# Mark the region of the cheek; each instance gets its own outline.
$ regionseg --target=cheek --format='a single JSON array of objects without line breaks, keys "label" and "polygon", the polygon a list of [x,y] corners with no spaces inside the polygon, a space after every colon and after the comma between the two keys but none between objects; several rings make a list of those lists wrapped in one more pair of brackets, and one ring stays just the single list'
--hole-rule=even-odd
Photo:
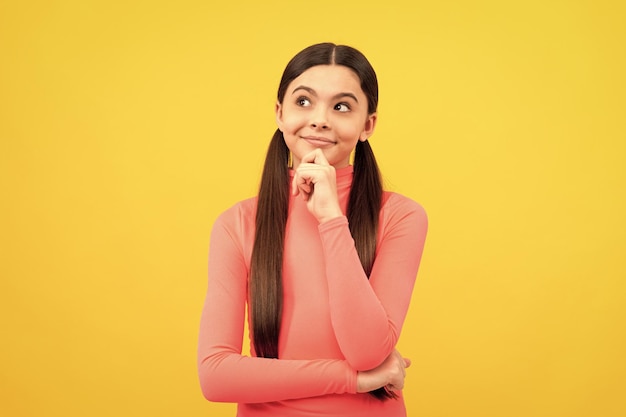
[{"label": "cheek", "polygon": [[292,133],[296,130],[298,129],[298,124],[295,120],[291,119],[290,119],[286,121],[285,120],[284,125],[285,129],[287,133]]},{"label": "cheek", "polygon": [[353,125],[349,126],[346,126],[341,129],[339,133],[342,138],[346,141],[352,142],[352,141],[356,142],[361,134],[362,130],[357,127],[359,126]]},{"label": "cheek", "polygon": [[290,111],[284,114],[283,120],[283,124],[284,130],[288,132],[292,132],[299,129],[303,126],[304,120],[303,115],[298,112],[292,112]]}]

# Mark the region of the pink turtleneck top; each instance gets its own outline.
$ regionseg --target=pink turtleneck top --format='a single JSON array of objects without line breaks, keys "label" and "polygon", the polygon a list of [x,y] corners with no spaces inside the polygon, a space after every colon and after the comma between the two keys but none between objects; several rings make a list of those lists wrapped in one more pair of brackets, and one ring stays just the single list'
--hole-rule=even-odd
[{"label": "pink turtleneck top", "polygon": [[[318,416],[393,417],[406,415],[403,399],[380,401],[368,394],[356,393],[356,371],[373,369],[383,362],[396,345],[409,304],[426,237],[427,218],[422,206],[396,193],[384,192],[375,261],[369,281],[362,268],[345,216],[319,224],[300,197],[291,197],[286,229],[283,274],[284,303],[279,343],[279,359],[257,358],[251,345],[252,357],[242,355],[242,348],[251,254],[254,241],[256,198],[244,200],[222,213],[214,223],[209,250],[208,288],[201,320],[198,350],[199,379],[203,394],[210,401],[238,403],[238,417],[257,416]],[[352,166],[337,170],[337,190],[344,215],[352,179]]]}]

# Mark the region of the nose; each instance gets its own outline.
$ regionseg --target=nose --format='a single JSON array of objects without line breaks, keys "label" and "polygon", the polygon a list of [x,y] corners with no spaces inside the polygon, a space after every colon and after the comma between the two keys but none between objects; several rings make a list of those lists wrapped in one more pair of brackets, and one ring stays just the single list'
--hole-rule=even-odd
[{"label": "nose", "polygon": [[311,115],[310,126],[315,129],[321,129],[326,130],[330,128],[328,123],[326,111],[321,107],[315,110]]}]

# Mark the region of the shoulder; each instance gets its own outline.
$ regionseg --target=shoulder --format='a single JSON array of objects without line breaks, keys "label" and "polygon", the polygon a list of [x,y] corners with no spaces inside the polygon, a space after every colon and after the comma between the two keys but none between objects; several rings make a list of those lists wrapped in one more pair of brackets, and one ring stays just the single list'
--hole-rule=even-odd
[{"label": "shoulder", "polygon": [[244,259],[249,259],[252,249],[255,231],[255,221],[257,201],[256,197],[238,202],[221,213],[214,222],[211,233],[211,245],[218,245],[223,248],[231,248],[241,254]]},{"label": "shoulder", "polygon": [[254,231],[257,202],[257,196],[238,202],[227,209],[220,214],[215,221],[213,229],[220,228],[224,228],[236,234],[245,234],[246,231],[250,230]]},{"label": "shoulder", "polygon": [[393,192],[385,191],[383,195],[383,200],[381,210],[382,213],[385,218],[400,218],[409,217],[426,224],[428,220],[426,211],[421,204],[403,195]]},{"label": "shoulder", "polygon": [[243,216],[245,217],[254,216],[256,211],[257,201],[257,197],[253,197],[238,202],[233,205],[225,210],[218,216],[218,220],[222,221],[226,221]]},{"label": "shoulder", "polygon": [[380,226],[379,237],[384,240],[396,236],[404,236],[410,239],[417,239],[423,242],[427,233],[428,227],[428,218],[425,209],[417,202],[407,197],[397,193],[391,192],[384,192],[380,216]]}]

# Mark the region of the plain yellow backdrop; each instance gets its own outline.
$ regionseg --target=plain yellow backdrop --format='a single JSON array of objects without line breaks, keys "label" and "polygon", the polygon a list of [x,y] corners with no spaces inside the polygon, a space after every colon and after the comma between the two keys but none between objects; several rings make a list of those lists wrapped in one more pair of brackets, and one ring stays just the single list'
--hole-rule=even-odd
[{"label": "plain yellow backdrop", "polygon": [[430,233],[399,348],[414,361],[404,389],[410,416],[518,417],[525,416],[626,416],[626,260],[625,7],[621,1],[302,1],[56,1],[0,2],[0,416],[234,416],[234,405],[207,403],[201,395],[194,366],[198,324],[206,283],[206,263],[210,230],[216,215],[237,201],[255,194],[264,153],[275,127],[273,108],[279,77],[288,59],[303,47],[323,40],[349,44],[365,52],[378,72],[381,91],[378,129],[371,140],[389,188],[421,202],[429,212]]}]

